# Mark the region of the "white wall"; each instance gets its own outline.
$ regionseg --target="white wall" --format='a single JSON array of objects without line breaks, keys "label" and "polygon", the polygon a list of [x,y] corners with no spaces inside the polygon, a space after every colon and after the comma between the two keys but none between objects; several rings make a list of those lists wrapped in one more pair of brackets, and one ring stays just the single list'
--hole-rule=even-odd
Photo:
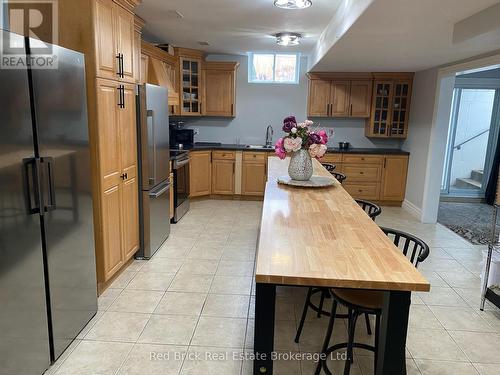
[{"label": "white wall", "polygon": [[406,200],[420,211],[422,207],[425,176],[429,151],[429,146],[431,130],[433,120],[438,70],[439,69],[435,68],[415,73],[413,84],[413,89],[410,113],[408,136],[402,146],[403,150],[410,152],[408,180],[407,178]]},{"label": "white wall", "polygon": [[[272,125],[274,130],[274,140],[281,136],[282,121],[286,116],[295,115],[299,121],[306,119],[307,107],[308,81],[306,74],[307,70],[307,57],[301,57],[300,85],[282,84],[264,84],[248,83],[248,73],[247,56],[233,55],[210,55],[207,59],[213,61],[240,61],[237,77],[236,117],[234,119],[228,118],[212,118],[204,117],[195,119],[186,117],[181,119],[187,122],[186,128],[199,129],[199,134],[194,140],[228,143],[236,143],[238,138],[242,144],[263,144],[265,140],[265,133],[267,125]],[[339,141],[349,141],[353,147],[387,147],[396,148],[400,146],[400,141],[394,140],[370,140],[364,136],[364,127],[365,121],[361,119],[333,119],[317,118],[312,120],[319,126],[326,128],[333,128],[336,134],[334,139],[328,144],[333,146]]]}]

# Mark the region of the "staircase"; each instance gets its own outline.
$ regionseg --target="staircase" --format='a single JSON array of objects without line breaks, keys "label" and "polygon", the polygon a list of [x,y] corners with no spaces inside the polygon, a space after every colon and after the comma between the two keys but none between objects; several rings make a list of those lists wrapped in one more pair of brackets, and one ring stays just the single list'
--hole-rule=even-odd
[{"label": "staircase", "polygon": [[475,190],[481,189],[484,171],[482,170],[473,170],[472,169],[470,178],[457,178],[455,183],[454,188],[459,189],[477,189]]}]

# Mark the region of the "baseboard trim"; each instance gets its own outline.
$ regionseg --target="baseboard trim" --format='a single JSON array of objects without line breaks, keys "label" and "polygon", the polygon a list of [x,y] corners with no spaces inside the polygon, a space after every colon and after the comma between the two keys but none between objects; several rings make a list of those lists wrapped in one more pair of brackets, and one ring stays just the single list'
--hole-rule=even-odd
[{"label": "baseboard trim", "polygon": [[402,208],[411,214],[419,219],[421,219],[422,213],[421,209],[409,201],[405,199],[402,204]]}]

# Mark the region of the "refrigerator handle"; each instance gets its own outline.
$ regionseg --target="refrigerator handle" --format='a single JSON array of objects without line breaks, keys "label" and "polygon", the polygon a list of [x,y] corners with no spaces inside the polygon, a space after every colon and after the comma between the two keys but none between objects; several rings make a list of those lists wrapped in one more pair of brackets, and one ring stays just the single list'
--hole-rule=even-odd
[{"label": "refrigerator handle", "polygon": [[54,159],[51,157],[44,157],[41,159],[42,163],[46,165],[46,174],[48,186],[48,204],[44,206],[44,211],[52,211],[56,209],[56,202],[54,184],[54,178],[55,174],[54,169]]},{"label": "refrigerator handle", "polygon": [[[150,181],[156,182],[157,177],[156,174],[157,167],[156,158],[156,150],[155,129],[155,124],[154,111],[152,110],[147,110],[146,115],[147,113],[147,117],[151,118],[152,129],[151,133],[152,139],[149,141],[152,141],[153,148],[152,152],[153,152],[152,158],[153,162],[152,171],[152,178],[150,175],[149,181],[152,182]],[[151,170],[150,173],[151,175]]]},{"label": "refrigerator handle", "polygon": [[36,158],[25,158],[23,161],[23,186],[26,210],[28,215],[39,214],[43,216],[44,212],[40,209],[42,200],[42,197],[39,180],[40,163],[40,159]]}]

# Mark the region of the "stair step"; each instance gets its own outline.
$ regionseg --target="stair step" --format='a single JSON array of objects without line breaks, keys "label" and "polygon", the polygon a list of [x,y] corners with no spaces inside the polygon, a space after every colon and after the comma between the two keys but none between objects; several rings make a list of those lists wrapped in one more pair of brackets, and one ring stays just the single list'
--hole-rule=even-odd
[{"label": "stair step", "polygon": [[455,186],[456,188],[471,189],[481,189],[482,183],[475,180],[468,178],[457,178],[456,181]]},{"label": "stair step", "polygon": [[476,181],[482,183],[484,173],[483,170],[472,170],[471,173],[471,179]]}]

